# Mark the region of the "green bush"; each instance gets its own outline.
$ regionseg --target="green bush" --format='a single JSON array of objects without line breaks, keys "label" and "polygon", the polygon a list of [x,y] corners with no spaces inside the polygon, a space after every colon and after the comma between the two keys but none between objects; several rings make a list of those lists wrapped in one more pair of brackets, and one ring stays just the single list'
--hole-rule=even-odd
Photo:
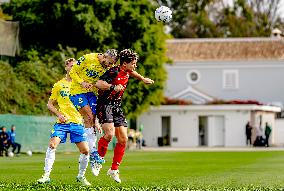
[{"label": "green bush", "polygon": [[[143,75],[151,78],[156,81],[154,85],[148,86],[131,79],[124,97],[124,109],[129,118],[137,115],[148,108],[150,104],[159,105],[163,99],[163,90],[166,77],[166,72],[163,65],[167,62],[165,41],[168,37],[164,32],[164,25],[156,21],[153,14],[155,9],[158,5],[153,2],[146,0],[135,1],[117,0],[98,1],[56,0],[52,1],[48,0],[11,0],[10,3],[2,4],[3,12],[12,16],[14,21],[20,21],[20,34],[23,50],[21,55],[13,66],[19,80],[25,83],[24,92],[20,93],[23,100],[30,103],[26,105],[19,105],[15,113],[34,114],[43,114],[47,112],[45,106],[48,96],[48,92],[55,81],[60,79],[64,72],[62,65],[64,60],[68,57],[72,57],[79,58],[82,54],[91,52],[102,52],[109,48],[116,48],[120,50],[127,48],[131,48],[138,52],[140,57],[137,71]],[[12,104],[9,102],[3,102],[2,104],[7,105]],[[5,109],[0,112],[10,112],[10,110]],[[29,98],[24,98],[23,94]]]}]

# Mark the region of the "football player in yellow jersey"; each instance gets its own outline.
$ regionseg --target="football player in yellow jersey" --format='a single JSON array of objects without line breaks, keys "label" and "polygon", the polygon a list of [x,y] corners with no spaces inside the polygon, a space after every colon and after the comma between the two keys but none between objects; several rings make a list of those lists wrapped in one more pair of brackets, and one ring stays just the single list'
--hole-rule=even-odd
[{"label": "football player in yellow jersey", "polygon": [[[50,178],[49,178],[55,158],[55,152],[58,145],[66,142],[67,133],[70,133],[70,138],[71,142],[76,144],[81,154],[79,158],[79,172],[77,177],[77,181],[87,186],[91,185],[84,176],[88,165],[89,159],[89,151],[85,129],[83,125],[83,119],[70,100],[69,97],[71,83],[71,79],[69,73],[73,65],[77,61],[73,58],[65,60],[66,77],[54,84],[51,95],[47,104],[48,108],[51,112],[57,116],[57,121],[54,126],[51,132],[49,145],[46,152],[45,165],[44,170],[44,174],[39,180],[38,178],[38,183],[50,183]],[[57,110],[56,104],[60,107]]]},{"label": "football player in yellow jersey", "polygon": [[106,162],[98,155],[96,147],[96,142],[97,138],[95,129],[96,127],[100,133],[101,131],[100,125],[96,121],[96,103],[97,99],[96,94],[97,90],[95,84],[101,75],[103,75],[108,68],[117,62],[117,51],[113,49],[109,49],[104,54],[96,53],[92,53],[84,55],[78,59],[77,64],[74,65],[70,72],[70,76],[72,80],[70,91],[70,99],[76,108],[80,113],[83,117],[86,129],[87,139],[89,147],[90,153],[90,161],[92,172],[96,177],[99,173],[99,172],[102,163]]},{"label": "football player in yellow jersey", "polygon": [[[96,141],[97,139],[95,129],[96,127],[100,133],[101,131],[100,125],[96,121],[96,108],[97,96],[96,98],[97,90],[96,83],[99,79],[107,70],[109,68],[115,65],[119,57],[118,55],[118,51],[114,49],[110,49],[103,53],[95,53],[87,54],[83,56],[78,59],[77,64],[75,64],[70,72],[70,76],[72,80],[70,92],[70,99],[76,108],[80,113],[83,117],[87,135],[90,152],[90,160],[92,172],[97,177],[101,168],[101,163],[104,163],[104,161],[99,155],[96,148]],[[135,71],[134,71],[129,75],[143,81],[146,84],[152,84],[153,80],[144,77],[139,74]]]}]

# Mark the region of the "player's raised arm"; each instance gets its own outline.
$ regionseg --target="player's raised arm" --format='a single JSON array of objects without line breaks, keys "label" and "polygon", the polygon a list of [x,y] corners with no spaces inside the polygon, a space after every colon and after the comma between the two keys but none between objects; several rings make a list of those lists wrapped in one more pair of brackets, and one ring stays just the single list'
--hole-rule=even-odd
[{"label": "player's raised arm", "polygon": [[149,78],[146,78],[135,71],[134,71],[130,73],[130,76],[135,78],[139,80],[144,82],[146,84],[153,84],[154,82],[155,81]]},{"label": "player's raised arm", "polygon": [[116,90],[114,91],[118,92],[124,89],[124,88],[123,86],[119,84],[120,85],[115,85],[109,84],[105,81],[101,80],[98,80],[95,85],[98,89],[105,90]]},{"label": "player's raised arm", "polygon": [[98,80],[95,85],[95,87],[99,88],[97,89],[106,90],[110,90],[110,89],[112,85],[113,84],[108,84],[107,82],[102,80]]}]

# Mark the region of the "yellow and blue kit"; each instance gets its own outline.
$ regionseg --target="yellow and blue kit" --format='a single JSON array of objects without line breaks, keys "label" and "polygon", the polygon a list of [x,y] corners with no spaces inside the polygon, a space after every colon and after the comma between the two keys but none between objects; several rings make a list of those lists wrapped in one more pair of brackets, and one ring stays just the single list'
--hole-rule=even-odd
[{"label": "yellow and blue kit", "polygon": [[73,95],[85,93],[89,92],[93,92],[97,94],[97,88],[94,87],[92,90],[84,89],[81,85],[82,82],[87,82],[93,84],[94,84],[98,81],[100,76],[101,76],[106,72],[107,68],[104,68],[100,63],[98,59],[98,53],[91,53],[83,56],[79,58],[77,62],[72,68],[69,75],[72,79],[71,87],[70,90],[70,94]]},{"label": "yellow and blue kit", "polygon": [[72,79],[72,81],[70,91],[70,99],[77,110],[84,107],[84,106],[88,105],[90,106],[93,113],[94,114],[96,114],[96,103],[97,99],[96,94],[97,96],[98,91],[96,87],[94,87],[91,90],[83,88],[81,85],[82,82],[87,82],[93,84],[95,84],[99,79],[107,70],[107,68],[104,68],[100,63],[98,57],[99,53],[90,53],[92,54],[87,54],[79,58],[77,62],[72,68],[69,75]]},{"label": "yellow and blue kit", "polygon": [[66,80],[64,77],[63,79],[54,84],[51,95],[49,99],[53,100],[57,102],[59,107],[59,112],[63,114],[67,119],[68,120],[64,123],[60,123],[58,119],[53,128],[51,131],[51,133],[50,137],[58,137],[61,139],[61,143],[64,143],[66,141],[67,133],[70,133],[70,139],[72,143],[83,142],[81,141],[86,141],[86,137],[85,130],[83,124],[83,120],[80,114],[76,109],[72,103],[69,98],[71,82]]}]

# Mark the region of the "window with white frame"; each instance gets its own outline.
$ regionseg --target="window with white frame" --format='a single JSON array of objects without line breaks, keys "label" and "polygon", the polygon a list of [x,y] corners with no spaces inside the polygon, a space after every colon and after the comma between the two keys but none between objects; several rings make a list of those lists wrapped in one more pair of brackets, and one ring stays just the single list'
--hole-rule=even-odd
[{"label": "window with white frame", "polygon": [[197,84],[200,80],[201,76],[199,71],[195,70],[192,70],[188,71],[186,75],[187,81],[191,84]]},{"label": "window with white frame", "polygon": [[233,90],[234,89],[238,89],[239,87],[239,74],[238,70],[223,70],[223,89],[229,89]]}]

